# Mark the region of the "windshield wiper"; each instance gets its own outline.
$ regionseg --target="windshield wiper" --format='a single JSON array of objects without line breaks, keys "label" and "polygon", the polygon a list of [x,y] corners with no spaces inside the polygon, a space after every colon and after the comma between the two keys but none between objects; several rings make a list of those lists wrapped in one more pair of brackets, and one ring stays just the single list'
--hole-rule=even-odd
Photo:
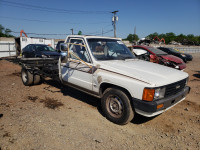
[{"label": "windshield wiper", "polygon": [[120,60],[132,59],[134,57],[128,56],[123,56],[119,55],[118,58]]},{"label": "windshield wiper", "polygon": [[126,56],[128,57],[125,57],[125,59],[132,59],[134,58],[130,56]]}]

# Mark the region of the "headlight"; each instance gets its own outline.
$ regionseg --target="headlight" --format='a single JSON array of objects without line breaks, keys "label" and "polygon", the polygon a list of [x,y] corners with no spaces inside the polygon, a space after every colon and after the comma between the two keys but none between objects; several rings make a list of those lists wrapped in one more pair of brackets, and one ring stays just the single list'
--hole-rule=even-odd
[{"label": "headlight", "polygon": [[164,97],[166,88],[164,86],[163,88],[159,88],[155,89],[154,99],[159,99]]},{"label": "headlight", "polygon": [[42,55],[42,58],[47,58],[47,56],[46,55]]},{"label": "headlight", "polygon": [[186,55],[185,54],[181,54],[181,56],[186,57]]},{"label": "headlight", "polygon": [[189,80],[189,76],[188,78],[187,76],[185,85],[187,85],[187,84]]},{"label": "headlight", "polygon": [[176,69],[179,69],[179,66],[175,66]]},{"label": "headlight", "polygon": [[161,87],[163,88],[158,88],[154,89],[144,88],[143,93],[143,95],[142,100],[149,101],[153,101],[155,99],[159,99],[164,97],[165,93],[165,87]]}]

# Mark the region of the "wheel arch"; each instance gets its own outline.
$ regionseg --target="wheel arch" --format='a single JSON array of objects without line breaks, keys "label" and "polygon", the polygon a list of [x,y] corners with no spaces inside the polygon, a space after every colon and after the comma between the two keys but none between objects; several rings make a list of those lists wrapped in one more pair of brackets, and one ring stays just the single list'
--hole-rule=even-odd
[{"label": "wheel arch", "polygon": [[100,96],[101,97],[102,97],[104,92],[107,88],[112,88],[110,87],[121,89],[128,97],[130,101],[132,98],[132,97],[129,91],[125,88],[121,87],[121,86],[109,83],[104,83],[106,82],[102,83],[101,82],[100,88],[100,92],[99,90]]}]

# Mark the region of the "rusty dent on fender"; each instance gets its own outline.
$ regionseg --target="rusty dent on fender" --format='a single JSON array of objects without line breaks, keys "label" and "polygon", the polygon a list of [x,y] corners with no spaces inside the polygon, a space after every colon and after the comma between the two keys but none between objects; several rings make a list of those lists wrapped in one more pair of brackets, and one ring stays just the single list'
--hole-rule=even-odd
[{"label": "rusty dent on fender", "polygon": [[102,78],[103,77],[99,76],[97,78],[98,83],[101,83],[102,82]]}]

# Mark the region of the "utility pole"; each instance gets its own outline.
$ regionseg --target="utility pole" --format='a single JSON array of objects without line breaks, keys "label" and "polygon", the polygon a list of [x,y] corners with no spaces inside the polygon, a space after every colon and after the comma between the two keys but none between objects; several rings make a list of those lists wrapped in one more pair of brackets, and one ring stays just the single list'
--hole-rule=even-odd
[{"label": "utility pole", "polygon": [[134,34],[136,34],[136,25],[134,29]]},{"label": "utility pole", "polygon": [[116,21],[118,21],[118,17],[116,15],[117,12],[120,12],[118,11],[114,11],[112,12],[114,16],[113,15],[112,22],[114,29],[114,36],[116,39]]},{"label": "utility pole", "polygon": [[102,27],[102,35],[103,37],[103,32],[104,32]]},{"label": "utility pole", "polygon": [[72,29],[70,29],[72,32],[72,36],[74,34],[73,31],[73,27]]},{"label": "utility pole", "polygon": [[135,25],[134,32],[134,42],[136,42],[136,27]]}]

